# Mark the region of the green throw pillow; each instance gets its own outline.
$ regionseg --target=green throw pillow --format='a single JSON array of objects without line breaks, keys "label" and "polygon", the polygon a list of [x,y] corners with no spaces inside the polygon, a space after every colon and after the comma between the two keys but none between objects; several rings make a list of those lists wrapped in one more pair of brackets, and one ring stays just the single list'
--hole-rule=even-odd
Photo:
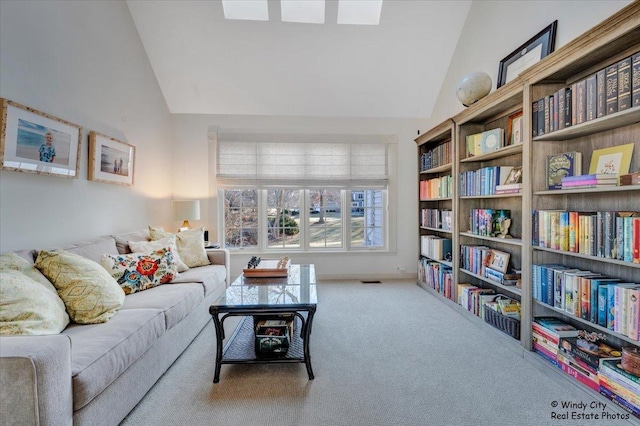
[{"label": "green throw pillow", "polygon": [[61,250],[51,251],[41,250],[34,265],[54,284],[60,297],[64,301],[67,311],[74,322],[82,324],[106,323],[120,308],[124,301],[124,292],[118,284],[101,265],[84,257]]}]

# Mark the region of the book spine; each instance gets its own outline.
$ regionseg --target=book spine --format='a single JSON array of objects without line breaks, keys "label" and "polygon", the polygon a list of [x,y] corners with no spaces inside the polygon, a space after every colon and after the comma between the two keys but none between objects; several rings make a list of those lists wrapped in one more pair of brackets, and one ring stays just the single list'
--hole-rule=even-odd
[{"label": "book spine", "polygon": [[633,231],[632,233],[633,217],[624,217],[623,222],[623,238],[624,242],[623,251],[623,261],[628,262],[632,262],[633,258],[633,252],[632,248],[633,244]]},{"label": "book spine", "polygon": [[576,126],[577,122],[577,83],[573,83],[571,86],[571,124]]},{"label": "book spine", "polygon": [[578,212],[573,212],[569,212],[569,251],[574,253],[578,252]]},{"label": "book spine", "polygon": [[631,56],[618,62],[618,111],[622,111],[631,107]]},{"label": "book spine", "polygon": [[596,73],[586,78],[586,122],[597,118],[597,84]]},{"label": "book spine", "polygon": [[608,303],[607,305],[608,297],[608,285],[600,285],[598,288],[598,319],[597,324],[603,327],[607,327],[607,323]]},{"label": "book spine", "polygon": [[585,320],[589,320],[590,316],[591,308],[590,304],[591,296],[591,291],[590,284],[591,282],[589,278],[581,278],[580,290],[581,296],[581,311],[580,317]]},{"label": "book spine", "polygon": [[577,87],[576,106],[577,109],[576,124],[580,124],[586,121],[587,96],[586,95],[586,79],[582,79],[576,83]]},{"label": "book spine", "polygon": [[606,115],[606,72],[604,68],[596,73],[596,102],[597,116],[598,118],[602,117]]},{"label": "book spine", "polygon": [[552,115],[552,111],[549,109],[553,106],[549,99],[553,97],[548,95],[543,98],[544,105],[543,109],[544,115],[544,133],[547,134],[552,130],[550,130],[551,126],[550,122]]},{"label": "book spine", "polygon": [[607,299],[606,303],[607,305],[607,324],[606,326],[609,330],[614,331],[615,317],[615,290],[617,285],[610,284],[607,288]]},{"label": "book spine", "polygon": [[566,88],[561,88],[557,93],[556,91],[557,97],[557,103],[558,107],[557,112],[557,121],[558,125],[557,129],[562,129],[566,127],[566,121],[565,117],[566,111]]},{"label": "book spine", "polygon": [[614,113],[618,111],[618,69],[617,64],[606,67],[606,105],[607,115]]},{"label": "book spine", "polygon": [[640,52],[632,55],[632,79],[631,77],[632,85],[632,107],[640,106]]},{"label": "book spine", "polygon": [[544,104],[544,98],[538,100],[538,118],[537,120],[538,124],[538,128],[537,135],[540,136],[545,134],[545,127],[544,122],[545,124],[544,115],[545,117]]},{"label": "book spine", "polygon": [[604,217],[604,224],[603,228],[604,238],[604,257],[610,259],[614,258],[615,225],[615,212],[610,211],[606,211]]},{"label": "book spine", "polygon": [[596,236],[596,250],[595,254],[599,257],[604,257],[604,242],[603,238],[604,220],[604,212],[599,210],[596,214],[596,226],[595,230]]},{"label": "book spine", "polygon": [[534,137],[538,136],[538,101],[534,101],[532,104],[532,137]]},{"label": "book spine", "polygon": [[620,216],[616,216],[615,220],[616,222],[616,254],[615,259],[619,260],[623,260],[624,256],[624,218]]},{"label": "book spine", "polygon": [[550,131],[553,131],[558,130],[558,93],[557,91],[552,95],[550,97],[551,116],[550,121]]},{"label": "book spine", "polygon": [[588,320],[596,325],[598,321],[598,297],[599,281],[595,280],[591,280],[590,287],[590,303],[589,316]]},{"label": "book spine", "polygon": [[572,89],[570,88],[566,88],[565,95],[566,95],[565,106],[565,114],[564,118],[565,122],[565,127],[570,127],[572,124]]},{"label": "book spine", "polygon": [[640,217],[634,217],[632,220],[632,232],[633,236],[632,253],[632,262],[640,265]]}]

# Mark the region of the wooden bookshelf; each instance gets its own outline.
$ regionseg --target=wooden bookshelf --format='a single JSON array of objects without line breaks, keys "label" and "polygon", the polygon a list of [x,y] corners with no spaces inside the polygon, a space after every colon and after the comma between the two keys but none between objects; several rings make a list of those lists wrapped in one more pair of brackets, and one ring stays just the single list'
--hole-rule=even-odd
[{"label": "wooden bookshelf", "polygon": [[[593,74],[600,70],[640,51],[640,2],[634,2],[524,71],[516,78],[445,122],[421,135],[415,140],[420,154],[431,144],[437,144],[446,138],[452,140],[455,147],[450,168],[430,170],[425,174],[447,172],[453,175],[454,190],[452,200],[447,200],[445,206],[453,210],[454,219],[452,231],[454,291],[459,283],[470,283],[479,287],[491,288],[521,301],[521,333],[520,346],[526,351],[532,351],[532,320],[538,316],[556,316],[572,324],[577,328],[607,334],[609,344],[619,347],[632,345],[638,347],[640,342],[533,298],[533,265],[554,263],[577,269],[591,271],[627,282],[639,282],[640,264],[619,260],[537,246],[533,244],[533,210],[555,210],[589,212],[622,211],[640,211],[640,185],[577,189],[547,190],[546,159],[549,155],[572,151],[582,152],[582,172],[587,175],[593,150],[634,143],[634,150],[629,171],[640,171],[640,106],[636,106],[538,136],[532,136],[532,103]],[[512,268],[522,271],[521,288],[506,286],[461,268],[461,245],[485,246],[510,253]],[[462,196],[459,187],[461,173],[482,168],[488,166],[522,166],[522,187],[520,193],[476,196]],[[466,136],[499,127],[506,130],[508,117],[519,110],[523,112],[523,143],[505,147],[489,153],[466,157]],[[510,240],[470,233],[470,213],[471,209],[503,209],[511,211]],[[442,230],[420,227],[419,234],[432,233],[441,234]],[[425,178],[424,172],[419,175],[419,180]],[[437,205],[444,205],[436,201],[429,201]]]}]

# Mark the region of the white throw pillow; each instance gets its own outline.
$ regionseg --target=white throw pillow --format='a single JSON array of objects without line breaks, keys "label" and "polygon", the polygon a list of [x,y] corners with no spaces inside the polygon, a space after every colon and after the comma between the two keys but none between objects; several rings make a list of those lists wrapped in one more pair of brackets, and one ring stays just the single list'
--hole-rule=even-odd
[{"label": "white throw pillow", "polygon": [[158,240],[170,236],[175,235],[178,251],[181,258],[190,268],[200,266],[211,265],[204,246],[204,227],[184,231],[174,234],[165,231],[161,228],[154,228],[150,226],[149,231],[152,240]]},{"label": "white throw pillow", "polygon": [[127,241],[133,253],[150,253],[162,249],[166,247],[170,247],[173,254],[173,259],[179,273],[189,270],[189,266],[182,261],[177,248],[175,235],[169,235],[171,236],[152,241]]}]

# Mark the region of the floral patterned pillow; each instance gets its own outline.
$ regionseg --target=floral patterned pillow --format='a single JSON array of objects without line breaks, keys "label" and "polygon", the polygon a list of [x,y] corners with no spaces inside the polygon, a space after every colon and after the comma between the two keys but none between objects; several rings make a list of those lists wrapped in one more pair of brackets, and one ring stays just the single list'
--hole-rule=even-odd
[{"label": "floral patterned pillow", "polygon": [[135,253],[118,255],[106,254],[101,257],[101,265],[106,269],[122,288],[125,294],[130,294],[148,289],[172,281],[177,274],[177,269],[174,259],[173,253],[170,247],[166,247],[147,254]]}]

